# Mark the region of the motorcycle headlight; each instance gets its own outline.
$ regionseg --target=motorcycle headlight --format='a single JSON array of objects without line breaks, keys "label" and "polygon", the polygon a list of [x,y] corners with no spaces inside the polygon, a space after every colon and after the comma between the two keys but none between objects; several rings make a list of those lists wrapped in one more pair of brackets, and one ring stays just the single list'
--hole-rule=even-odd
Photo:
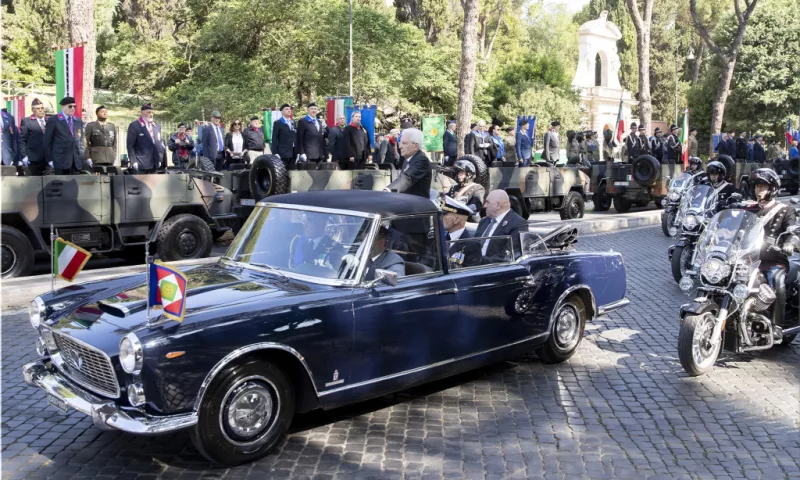
[{"label": "motorcycle headlight", "polygon": [[670,193],[669,191],[668,197],[669,201],[673,202],[677,202],[680,201],[681,197],[680,193],[679,193],[675,191],[671,191]]},{"label": "motorcycle headlight", "polygon": [[121,365],[124,371],[130,374],[137,374],[141,372],[143,360],[143,351],[142,346],[137,336],[133,333],[129,333],[120,341],[120,352],[119,357]]},{"label": "motorcycle headlight", "polygon": [[719,284],[729,276],[731,272],[730,266],[722,260],[715,258],[711,258],[704,263],[701,268],[701,274],[710,284]]},{"label": "motorcycle headlight", "polygon": [[697,216],[693,215],[686,215],[683,220],[682,223],[683,228],[689,230],[693,230],[699,225],[699,220]]},{"label": "motorcycle headlight", "polygon": [[747,286],[743,284],[737,284],[734,288],[732,293],[733,297],[739,301],[743,301],[747,298],[749,294],[749,290]]},{"label": "motorcycle headlight", "polygon": [[46,312],[46,308],[44,303],[39,297],[35,297],[31,302],[29,306],[29,311],[30,323],[37,330]]}]

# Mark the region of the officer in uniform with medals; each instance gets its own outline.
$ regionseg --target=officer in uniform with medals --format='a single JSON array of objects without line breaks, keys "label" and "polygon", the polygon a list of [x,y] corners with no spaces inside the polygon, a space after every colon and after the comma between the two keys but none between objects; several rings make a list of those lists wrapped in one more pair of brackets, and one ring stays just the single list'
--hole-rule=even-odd
[{"label": "officer in uniform with medals", "polygon": [[97,120],[88,124],[85,129],[86,148],[85,159],[88,165],[98,165],[109,166],[114,165],[116,157],[116,129],[115,125],[107,121],[108,117],[108,110],[103,104],[96,109]]},{"label": "officer in uniform with medals", "polygon": [[481,242],[476,240],[470,241],[464,241],[473,237],[465,228],[467,219],[473,213],[469,206],[451,197],[444,197],[441,207],[443,213],[442,222],[446,232],[445,237],[450,269],[456,269],[480,265],[482,257],[481,248]]}]

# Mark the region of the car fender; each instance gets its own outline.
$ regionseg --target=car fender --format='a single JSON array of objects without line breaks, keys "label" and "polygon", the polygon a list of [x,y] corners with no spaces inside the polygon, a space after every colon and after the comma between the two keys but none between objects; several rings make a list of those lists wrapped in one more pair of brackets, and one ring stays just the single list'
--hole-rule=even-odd
[{"label": "car fender", "polygon": [[[576,284],[564,290],[559,297],[550,315],[547,332],[550,332],[554,323],[556,314],[567,297],[574,293],[579,293],[589,309],[587,316],[588,321],[592,321],[597,317],[596,313],[597,311],[595,297],[590,287],[585,284]],[[585,302],[588,296],[589,302]]]}]

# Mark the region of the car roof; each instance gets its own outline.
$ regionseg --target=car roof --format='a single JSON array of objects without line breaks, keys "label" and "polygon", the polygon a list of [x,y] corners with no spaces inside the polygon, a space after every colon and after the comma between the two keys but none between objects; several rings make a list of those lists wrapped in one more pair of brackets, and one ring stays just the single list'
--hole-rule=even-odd
[{"label": "car roof", "polygon": [[347,210],[371,214],[377,214],[384,217],[413,214],[435,213],[439,210],[429,199],[415,195],[367,190],[327,190],[321,191],[302,192],[272,196],[263,200],[267,203],[274,203],[290,205],[318,207],[341,210]]}]

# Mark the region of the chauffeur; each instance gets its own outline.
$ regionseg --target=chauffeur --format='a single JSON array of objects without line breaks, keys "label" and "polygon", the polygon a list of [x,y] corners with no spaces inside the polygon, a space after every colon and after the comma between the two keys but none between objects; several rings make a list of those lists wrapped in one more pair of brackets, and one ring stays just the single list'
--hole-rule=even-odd
[{"label": "chauffeur", "polygon": [[85,158],[87,163],[97,165],[114,165],[116,157],[116,129],[115,125],[107,121],[108,117],[108,111],[106,107],[102,105],[96,108],[97,121],[89,123],[85,129],[86,149]]},{"label": "chauffeur", "polygon": [[375,277],[375,273],[378,269],[391,271],[397,273],[398,277],[406,275],[405,263],[402,257],[388,249],[387,243],[390,236],[390,232],[388,228],[380,226],[370,252],[365,276],[365,280],[373,280]]},{"label": "chauffeur", "polygon": [[469,206],[451,197],[444,197],[443,203],[441,207],[443,214],[442,220],[445,231],[446,229],[445,239],[447,243],[449,266],[453,269],[481,265],[481,246],[480,241],[459,241],[474,238],[466,229],[467,218],[473,214]]}]

